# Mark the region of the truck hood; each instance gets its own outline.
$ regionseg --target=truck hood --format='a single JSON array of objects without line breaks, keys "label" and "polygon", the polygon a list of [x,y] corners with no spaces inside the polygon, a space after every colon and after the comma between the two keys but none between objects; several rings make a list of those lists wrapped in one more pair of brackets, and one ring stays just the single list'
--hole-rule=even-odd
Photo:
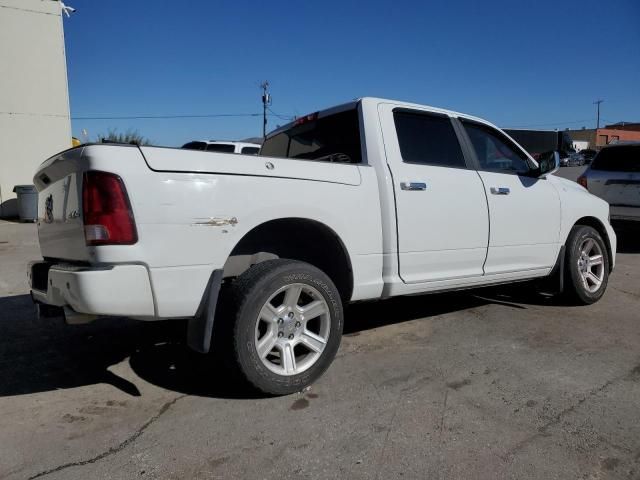
[{"label": "truck hood", "polygon": [[562,189],[579,192],[580,193],[588,194],[589,192],[576,182],[560,177],[551,174],[548,178],[552,180],[557,187]]},{"label": "truck hood", "polygon": [[344,184],[349,185],[360,185],[361,177],[358,165],[332,163],[313,161],[235,154],[199,151],[157,147],[139,147],[149,168],[155,171],[166,172],[205,173],[268,177],[286,178]]}]

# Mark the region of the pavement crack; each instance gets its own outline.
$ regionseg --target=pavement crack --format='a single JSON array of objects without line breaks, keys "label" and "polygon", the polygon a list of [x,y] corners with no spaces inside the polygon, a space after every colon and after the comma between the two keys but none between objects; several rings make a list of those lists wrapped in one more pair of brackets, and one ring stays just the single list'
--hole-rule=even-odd
[{"label": "pavement crack", "polygon": [[112,455],[116,454],[123,450],[138,439],[148,428],[168,411],[174,404],[189,395],[184,394],[177,397],[163,404],[159,411],[128,437],[119,444],[89,459],[63,464],[48,470],[42,471],[32,476],[27,480],[32,480],[70,468],[92,464]]},{"label": "pavement crack", "polygon": [[590,398],[597,395],[619,381],[623,380],[627,380],[631,378],[635,375],[635,369],[632,369],[631,371],[609,380],[600,386],[589,391],[576,402],[562,410],[555,415],[546,423],[538,428],[537,432],[527,437],[508,450],[506,454],[500,457],[505,461],[510,457],[514,455],[539,438],[549,435],[548,430],[562,421],[563,417],[575,411]]},{"label": "pavement crack", "polygon": [[[387,427],[387,431],[382,445],[381,450],[377,464],[378,465],[377,469],[376,480],[380,478],[382,472],[382,468],[388,443],[392,428],[399,410],[400,405],[407,393],[405,391],[400,394],[395,404],[391,419]],[[420,357],[417,354],[411,366],[407,381],[413,377],[416,371],[418,361]]]},{"label": "pavement crack", "polygon": [[636,298],[640,298],[640,294],[639,294],[632,292],[616,287],[610,287],[613,288],[615,290],[628,295]]}]

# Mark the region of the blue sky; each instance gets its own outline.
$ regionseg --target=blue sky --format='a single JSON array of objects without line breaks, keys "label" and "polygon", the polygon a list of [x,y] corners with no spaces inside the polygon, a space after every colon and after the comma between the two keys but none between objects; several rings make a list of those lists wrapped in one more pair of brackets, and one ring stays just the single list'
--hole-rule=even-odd
[{"label": "blue sky", "polygon": [[[91,138],[112,128],[122,132],[132,128],[160,145],[178,146],[192,139],[240,139],[261,134],[261,117],[173,119],[81,120],[77,117],[194,114],[241,114],[261,112],[259,82],[270,80],[274,112],[281,115],[301,115],[361,96],[379,96],[438,106],[481,116],[501,126],[535,126],[539,128],[592,127],[595,122],[594,99],[603,98],[601,116],[605,122],[640,121],[640,2],[634,0],[590,1],[376,1],[268,2],[193,0],[188,2],[65,0],[78,11],[64,21],[73,130],[78,137],[85,128]],[[271,128],[285,121],[273,116],[268,119]]]}]

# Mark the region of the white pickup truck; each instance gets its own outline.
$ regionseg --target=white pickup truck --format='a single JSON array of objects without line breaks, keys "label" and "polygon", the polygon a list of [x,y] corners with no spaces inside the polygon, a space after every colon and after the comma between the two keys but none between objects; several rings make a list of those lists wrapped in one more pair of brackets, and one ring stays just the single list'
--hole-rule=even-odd
[{"label": "white pickup truck", "polygon": [[551,175],[558,167],[557,157],[535,161],[503,131],[481,119],[441,109],[383,99],[366,98],[308,115],[269,134],[258,157],[234,155],[142,146],[86,145],[62,152],[43,163],[33,178],[39,192],[38,230],[43,261],[32,264],[29,271],[33,297],[43,316],[63,313],[70,324],[105,316],[125,316],[143,320],[187,318],[187,343],[198,352],[219,349],[250,385],[269,394],[284,394],[300,390],[320,376],[333,360],[341,339],[344,303],[516,282],[542,277],[579,303],[590,304],[602,297],[615,261],[616,237],[608,221],[609,205],[575,183]]}]

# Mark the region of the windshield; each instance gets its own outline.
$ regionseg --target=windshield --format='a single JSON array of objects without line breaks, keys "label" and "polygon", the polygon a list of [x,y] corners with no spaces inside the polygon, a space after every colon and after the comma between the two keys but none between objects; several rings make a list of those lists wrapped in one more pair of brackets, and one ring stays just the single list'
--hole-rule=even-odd
[{"label": "windshield", "polygon": [[259,147],[243,147],[241,151],[242,154],[257,155],[260,149]]},{"label": "windshield", "polygon": [[352,109],[317,119],[307,120],[269,138],[265,141],[260,152],[261,156],[283,157],[301,159],[350,163],[358,163],[362,162],[358,113],[356,109]]},{"label": "windshield", "polygon": [[190,142],[182,146],[181,148],[185,149],[198,150],[205,150],[206,146],[206,142],[200,142],[196,141],[194,142]]},{"label": "windshield", "polygon": [[620,146],[604,148],[597,154],[593,161],[591,168],[594,170],[601,170],[627,172],[640,172],[640,145],[628,146]]},{"label": "windshield", "polygon": [[229,153],[233,153],[235,150],[235,145],[231,144],[223,144],[219,143],[217,144],[208,144],[206,150],[209,151],[220,152]]}]

